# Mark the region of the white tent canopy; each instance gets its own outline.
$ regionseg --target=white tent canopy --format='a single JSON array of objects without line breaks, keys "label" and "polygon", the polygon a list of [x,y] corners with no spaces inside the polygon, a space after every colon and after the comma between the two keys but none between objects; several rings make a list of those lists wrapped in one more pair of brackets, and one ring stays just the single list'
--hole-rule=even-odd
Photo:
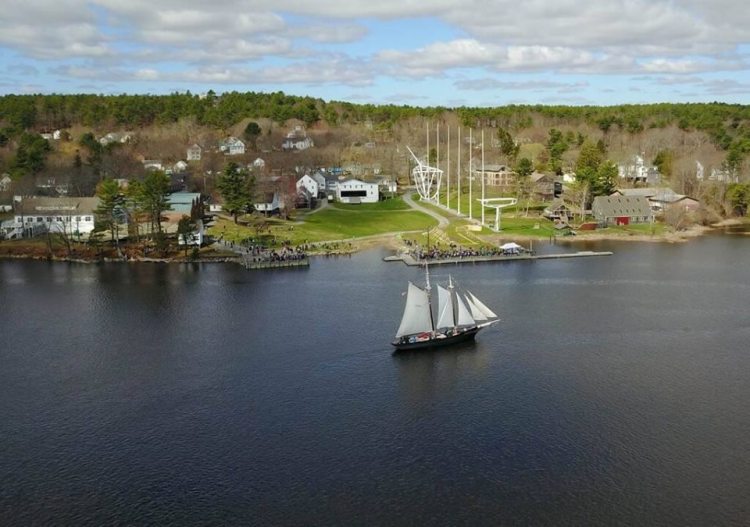
[{"label": "white tent canopy", "polygon": [[523,246],[520,245],[514,242],[509,242],[500,246],[500,249],[505,250],[524,250]]}]

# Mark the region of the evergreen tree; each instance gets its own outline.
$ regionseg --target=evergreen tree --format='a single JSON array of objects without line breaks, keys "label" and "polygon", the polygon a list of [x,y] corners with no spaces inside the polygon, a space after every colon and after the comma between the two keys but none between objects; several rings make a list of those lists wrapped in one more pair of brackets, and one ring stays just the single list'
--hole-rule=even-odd
[{"label": "evergreen tree", "polygon": [[115,244],[119,253],[119,226],[123,218],[124,210],[124,198],[117,182],[112,179],[104,179],[97,185],[96,194],[100,201],[98,206],[95,211],[97,223],[111,232],[111,239]]},{"label": "evergreen tree", "polygon": [[595,195],[602,195],[606,196],[611,194],[615,190],[618,174],[618,169],[616,165],[608,160],[600,164],[597,171],[597,178],[594,185],[592,187],[592,193]]},{"label": "evergreen tree", "polygon": [[47,140],[36,134],[24,132],[21,136],[15,159],[11,164],[11,171],[17,174],[23,175],[40,173],[44,168],[47,154],[51,149]]},{"label": "evergreen tree", "polygon": [[235,223],[237,223],[238,215],[249,210],[251,206],[254,192],[254,179],[245,169],[241,169],[234,161],[227,164],[222,175],[218,179],[217,186],[224,200],[223,208],[232,215]]},{"label": "evergreen tree", "polygon": [[568,145],[563,136],[562,132],[554,128],[549,131],[549,136],[547,144],[547,149],[549,153],[549,169],[558,174],[562,174],[562,155],[568,150]]},{"label": "evergreen tree", "polygon": [[168,201],[170,180],[168,176],[162,171],[151,171],[144,178],[140,194],[140,198],[144,211],[148,214],[151,224],[151,232],[156,234],[160,240],[162,232],[161,223],[161,214],[166,210],[171,208]]},{"label": "evergreen tree", "polygon": [[261,135],[262,131],[258,123],[252,121],[247,124],[245,128],[243,135],[246,140],[251,143],[254,150],[256,146],[256,142],[257,138]]},{"label": "evergreen tree", "polygon": [[500,128],[497,133],[497,137],[500,144],[500,149],[510,162],[514,162],[519,152],[520,147],[516,143],[511,135],[507,130]]},{"label": "evergreen tree", "polygon": [[187,257],[188,249],[192,240],[192,236],[196,228],[196,223],[189,215],[183,215],[181,219],[178,222],[178,229],[177,227],[178,239],[182,239],[185,253],[185,257]]}]

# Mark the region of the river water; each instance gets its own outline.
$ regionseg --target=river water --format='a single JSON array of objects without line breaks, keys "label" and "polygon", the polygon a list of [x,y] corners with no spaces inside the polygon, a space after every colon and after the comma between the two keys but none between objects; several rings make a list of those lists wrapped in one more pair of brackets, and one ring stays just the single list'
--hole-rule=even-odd
[{"label": "river water", "polygon": [[[501,314],[502,323],[477,335],[477,342],[442,351],[392,355],[389,343],[401,317],[407,280],[422,283],[421,270],[382,261],[385,251],[373,250],[349,258],[313,260],[310,269],[251,272],[229,264],[178,265],[126,264],[90,265],[11,261],[0,262],[0,521],[3,525],[202,524],[284,525],[612,525],[741,525],[750,519],[750,318],[750,237],[714,234],[685,244],[597,243],[583,248],[615,251],[612,257],[435,267],[433,281],[452,277]],[[573,249],[542,245],[541,251]]]}]

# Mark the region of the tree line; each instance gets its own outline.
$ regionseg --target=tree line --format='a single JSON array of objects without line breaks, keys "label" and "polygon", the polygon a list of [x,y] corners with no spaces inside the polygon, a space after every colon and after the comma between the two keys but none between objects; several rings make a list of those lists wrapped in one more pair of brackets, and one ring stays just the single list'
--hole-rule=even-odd
[{"label": "tree line", "polygon": [[542,119],[559,124],[587,124],[597,127],[605,134],[617,131],[635,135],[647,129],[675,125],[684,130],[704,131],[720,149],[743,154],[750,150],[750,105],[717,103],[670,103],[606,106],[510,105],[494,107],[423,107],[389,104],[383,105],[330,101],[304,96],[287,95],[282,92],[229,92],[219,95],[212,91],[199,95],[188,92],[165,95],[98,95],[94,94],[8,95],[0,96],[0,147],[10,137],[19,136],[24,130],[59,129],[78,124],[90,127],[106,125],[135,128],[176,122],[184,118],[194,118],[198,124],[225,129],[247,118],[267,118],[282,124],[289,119],[298,119],[310,125],[322,120],[332,125],[370,121],[374,126],[385,128],[412,117],[440,119],[448,112],[455,112],[464,126],[484,126],[507,128],[516,132],[533,126],[535,120]]}]

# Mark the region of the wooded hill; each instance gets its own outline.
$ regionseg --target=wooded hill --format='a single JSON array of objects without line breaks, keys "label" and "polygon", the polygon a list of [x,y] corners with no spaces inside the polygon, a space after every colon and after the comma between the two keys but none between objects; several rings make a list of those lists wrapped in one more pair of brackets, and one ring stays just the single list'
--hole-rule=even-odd
[{"label": "wooded hill", "polygon": [[[0,172],[10,171],[15,179],[47,170],[44,161],[47,147],[36,139],[38,133],[61,129],[70,131],[69,141],[74,147],[53,147],[53,167],[88,165],[92,158],[83,135],[90,131],[97,137],[111,131],[129,130],[145,137],[138,148],[118,157],[182,159],[185,147],[198,136],[212,139],[231,134],[241,136],[248,122],[258,121],[264,146],[251,147],[248,156],[278,150],[277,144],[292,122],[302,123],[316,138],[316,150],[302,164],[313,165],[340,164],[349,160],[378,162],[387,171],[406,170],[407,164],[393,154],[393,145],[410,144],[424,149],[426,126],[447,125],[455,131],[459,126],[485,130],[493,139],[494,148],[488,148],[488,162],[514,162],[509,158],[528,157],[538,170],[559,171],[574,167],[583,141],[598,143],[608,159],[618,163],[630,161],[635,154],[643,154],[648,163],[656,162],[676,191],[697,193],[694,180],[696,160],[707,168],[720,168],[743,181],[749,172],[746,159],[750,149],[750,106],[719,103],[576,106],[514,105],[489,108],[458,108],[360,104],[287,95],[283,93],[232,92],[219,95],[212,92],[199,96],[188,92],[165,95],[8,95],[0,97]],[[521,149],[512,154],[502,146],[503,138],[511,138]],[[379,145],[372,153],[356,150],[367,142]],[[299,156],[287,164],[300,166]],[[135,169],[138,162],[123,166]]]}]

